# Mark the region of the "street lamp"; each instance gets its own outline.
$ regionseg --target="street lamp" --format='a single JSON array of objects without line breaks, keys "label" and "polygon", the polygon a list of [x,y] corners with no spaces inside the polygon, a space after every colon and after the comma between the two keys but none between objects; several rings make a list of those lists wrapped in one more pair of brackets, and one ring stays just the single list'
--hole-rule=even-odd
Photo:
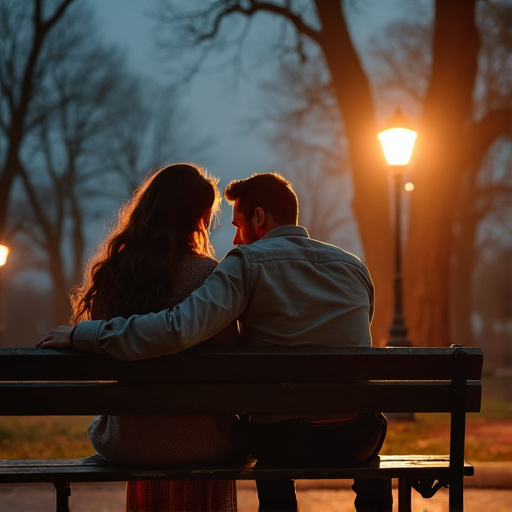
[{"label": "street lamp", "polygon": [[394,286],[394,314],[387,346],[401,346],[406,347],[412,345],[407,338],[407,331],[403,314],[402,266],[401,255],[402,248],[401,237],[402,228],[401,199],[404,170],[409,163],[418,133],[410,128],[410,124],[398,108],[393,117],[389,120],[385,129],[378,134],[378,138],[381,143],[386,161],[393,171],[394,183],[395,215],[395,263]]},{"label": "street lamp", "polygon": [[[9,248],[6,245],[0,244],[0,298],[1,296],[1,272],[5,264],[6,264],[9,252]],[[1,300],[0,302],[0,347],[4,346],[3,345],[3,326],[2,317]]]}]

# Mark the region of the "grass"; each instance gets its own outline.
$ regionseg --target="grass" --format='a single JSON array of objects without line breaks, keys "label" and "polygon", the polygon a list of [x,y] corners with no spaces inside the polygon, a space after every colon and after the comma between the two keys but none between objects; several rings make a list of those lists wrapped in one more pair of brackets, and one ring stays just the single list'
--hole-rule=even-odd
[{"label": "grass", "polygon": [[43,416],[39,417],[0,417],[0,458],[80,458],[95,454],[87,436],[87,428],[92,418],[88,416]]},{"label": "grass", "polygon": [[[466,431],[466,447],[465,458],[469,461],[505,461],[512,462],[512,378],[499,378],[487,377],[483,379],[482,408],[480,413],[471,413],[467,414]],[[445,414],[416,414],[413,421],[401,421],[390,419],[388,433],[381,454],[430,454],[434,455],[447,454],[449,450],[449,417]]]},{"label": "grass", "polygon": [[[0,458],[81,458],[95,453],[87,437],[87,428],[92,418],[91,416],[45,416],[41,417],[0,417]],[[472,462],[479,461],[512,461],[512,379],[508,378],[495,379],[485,379],[483,386],[483,404],[481,413],[468,415],[466,433],[466,459]],[[413,421],[390,420],[387,437],[381,453],[386,454],[430,454],[435,455],[448,453],[449,419],[445,414],[416,414]]]},{"label": "grass", "polygon": [[[446,415],[436,414],[416,414],[413,421],[400,421],[391,419],[389,425],[388,432],[381,454],[413,454],[440,455],[449,453],[449,420]],[[465,459],[471,461],[505,461],[512,462],[512,422],[508,420],[488,420],[472,414],[468,416],[466,427],[466,446]]]}]

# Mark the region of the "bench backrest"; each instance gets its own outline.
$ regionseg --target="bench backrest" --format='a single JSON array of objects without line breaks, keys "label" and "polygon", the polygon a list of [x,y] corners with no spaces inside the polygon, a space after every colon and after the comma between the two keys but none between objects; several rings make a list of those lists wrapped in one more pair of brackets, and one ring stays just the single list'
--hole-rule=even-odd
[{"label": "bench backrest", "polygon": [[261,347],[221,349],[202,346],[171,356],[128,362],[104,356],[66,351],[34,349],[0,349],[0,415],[57,415],[213,413],[259,412],[264,413],[331,413],[380,411],[385,412],[447,412],[461,414],[480,411],[481,395],[482,350],[474,348],[380,348],[358,349],[304,347],[291,349]]}]

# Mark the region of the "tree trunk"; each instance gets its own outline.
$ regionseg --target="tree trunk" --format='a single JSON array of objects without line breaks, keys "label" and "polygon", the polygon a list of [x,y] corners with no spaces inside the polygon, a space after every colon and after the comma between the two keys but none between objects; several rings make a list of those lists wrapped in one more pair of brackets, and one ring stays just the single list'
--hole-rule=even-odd
[{"label": "tree trunk", "polygon": [[475,22],[475,0],[437,0],[433,49],[433,67],[425,101],[417,147],[413,179],[415,186],[414,197],[411,202],[408,239],[405,257],[405,311],[413,344],[419,346],[448,346],[451,342],[450,311],[450,259],[452,255],[452,230],[456,200],[463,175],[467,169],[464,163],[467,150],[464,135],[470,117],[480,41]]},{"label": "tree trunk", "polygon": [[8,242],[4,239],[7,229],[7,219],[9,207],[9,201],[11,197],[11,192],[14,179],[19,168],[18,154],[19,152],[20,141],[15,141],[11,138],[5,161],[2,164],[0,171],[0,242]]},{"label": "tree trunk", "polygon": [[409,331],[409,338],[414,346],[448,346],[450,342],[449,306],[450,260],[452,236],[452,223],[451,210],[454,187],[443,182],[443,175],[454,171],[448,166],[442,166],[439,162],[434,173],[429,164],[425,163],[417,167],[417,173],[429,174],[428,178],[415,179],[414,198],[411,202],[407,247],[404,260],[404,309]]},{"label": "tree trunk", "polygon": [[375,111],[369,82],[352,43],[339,2],[325,1],[319,0],[317,6],[322,28],[318,41],[322,48],[335,88],[337,102],[343,119],[349,146],[354,195],[352,205],[358,224],[361,239],[364,250],[364,260],[370,270],[376,289],[376,300],[375,315],[372,327],[373,341],[375,345],[383,345],[387,340],[392,311],[392,273],[393,251],[389,204],[389,173],[385,166],[376,136]]},{"label": "tree trunk", "polygon": [[474,241],[474,236],[468,233],[458,235],[465,238],[471,237],[467,241],[458,243],[457,244],[461,250],[457,251],[453,268],[451,292],[452,316],[451,314],[452,326],[452,338],[453,342],[467,347],[474,345],[474,339],[471,319],[472,315],[472,277],[474,269],[474,251],[466,251],[465,247]]},{"label": "tree trunk", "polygon": [[52,321],[53,325],[65,325],[70,323],[71,314],[71,310],[69,298],[69,291],[65,274],[63,261],[58,247],[52,247],[49,251],[50,261],[49,270],[53,287],[52,291],[53,295],[53,299],[52,303],[53,307],[52,316]]},{"label": "tree trunk", "polygon": [[454,343],[461,344],[465,346],[473,346],[474,342],[471,318],[472,318],[473,295],[472,290],[475,264],[478,259],[475,246],[478,227],[484,213],[489,211],[490,203],[481,208],[482,202],[479,198],[479,191],[477,181],[482,163],[480,158],[473,163],[473,169],[465,175],[463,183],[461,184],[459,197],[457,203],[457,217],[455,221],[454,244],[452,267],[451,306],[453,326],[452,330]]}]

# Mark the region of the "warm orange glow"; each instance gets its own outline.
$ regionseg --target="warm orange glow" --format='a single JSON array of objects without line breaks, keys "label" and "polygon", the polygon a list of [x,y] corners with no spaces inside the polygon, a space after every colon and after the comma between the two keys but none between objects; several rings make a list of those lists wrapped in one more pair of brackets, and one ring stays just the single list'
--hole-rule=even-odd
[{"label": "warm orange glow", "polygon": [[390,128],[380,132],[377,137],[381,143],[387,163],[391,166],[404,166],[409,164],[416,139],[418,135],[416,131],[406,128],[396,127],[394,128]]},{"label": "warm orange glow", "polygon": [[0,244],[0,267],[5,265],[6,263],[9,252],[9,248],[7,246]]}]

